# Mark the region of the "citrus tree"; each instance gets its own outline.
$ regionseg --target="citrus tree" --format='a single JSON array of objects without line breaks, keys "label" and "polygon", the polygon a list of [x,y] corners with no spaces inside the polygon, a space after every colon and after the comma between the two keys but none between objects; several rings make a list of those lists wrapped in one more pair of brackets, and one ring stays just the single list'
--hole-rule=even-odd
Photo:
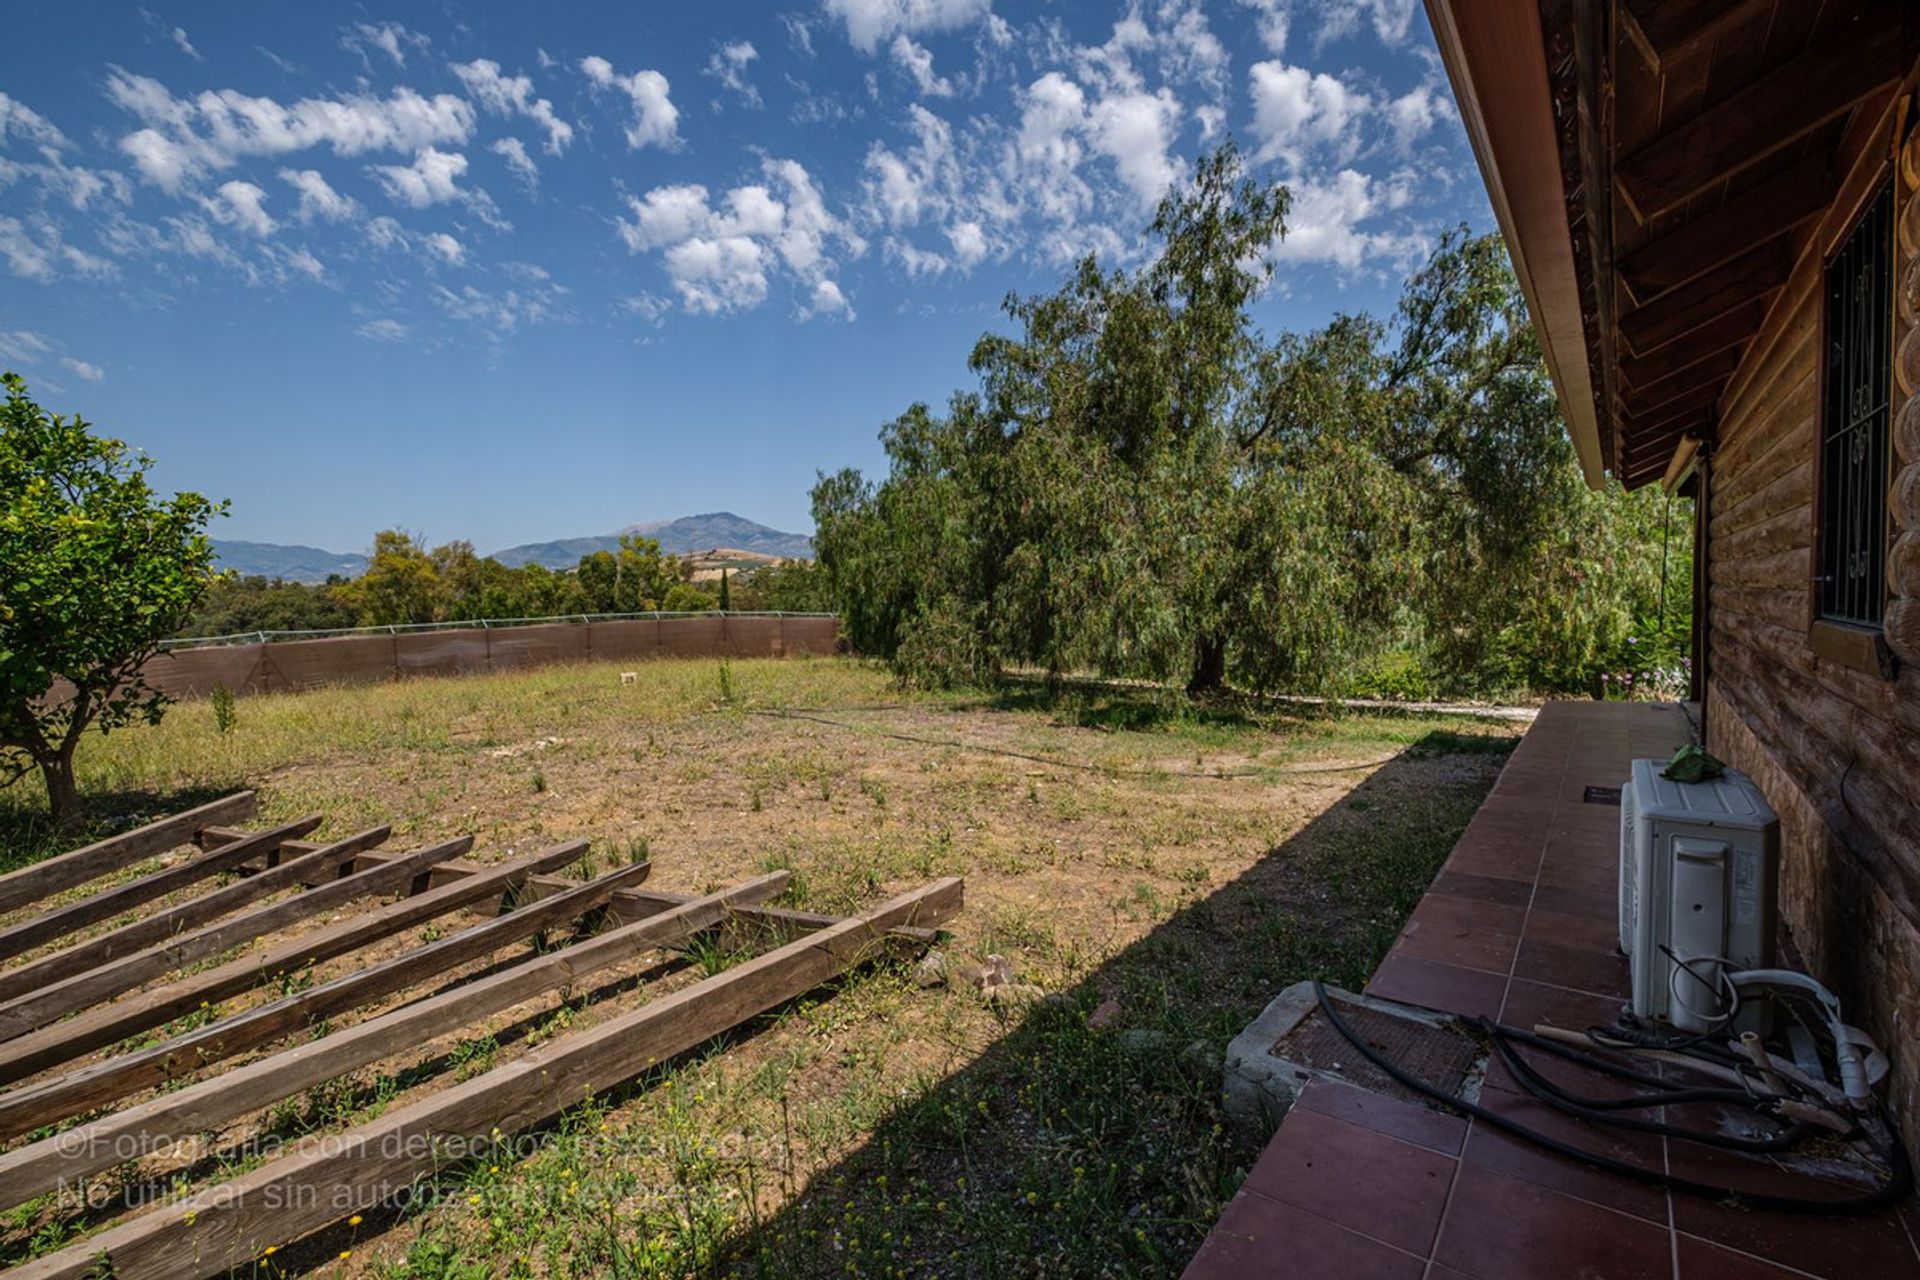
[{"label": "citrus tree", "polygon": [[74,771],[74,754],[85,733],[159,720],[168,699],[145,680],[144,666],[193,611],[213,576],[213,549],[205,533],[209,519],[225,510],[197,493],[157,494],[147,479],[152,460],[118,440],[94,434],[82,417],[49,413],[30,398],[24,380],[12,373],[4,374],[5,406],[0,412],[0,769],[9,784],[37,769],[44,779],[53,820],[63,831],[76,827],[82,815]]}]

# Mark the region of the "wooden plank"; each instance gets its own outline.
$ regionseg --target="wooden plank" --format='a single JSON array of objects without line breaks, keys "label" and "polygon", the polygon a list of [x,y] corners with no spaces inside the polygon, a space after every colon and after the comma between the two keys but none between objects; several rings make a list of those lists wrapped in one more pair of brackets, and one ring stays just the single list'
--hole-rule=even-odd
[{"label": "wooden plank", "polygon": [[1836,193],[1838,180],[1829,157],[1818,154],[1729,198],[1719,207],[1632,251],[1617,268],[1640,306],[1800,226],[1825,209]]},{"label": "wooden plank", "polygon": [[[161,1025],[187,1013],[388,936],[412,925],[469,907],[487,907],[488,901],[513,892],[531,875],[551,871],[577,860],[587,851],[587,841],[575,839],[485,869],[480,873],[388,904],[288,940],[260,954],[246,956],[119,1001],[95,1007],[40,1030],[0,1044],[0,1084],[10,1083]],[[0,1095],[0,1116],[8,1115],[15,1094]],[[0,1123],[0,1140],[14,1136]]]},{"label": "wooden plank", "polygon": [[[829,981],[885,948],[888,929],[936,925],[961,908],[963,882],[946,878],[595,1026],[542,1045],[520,1058],[197,1194],[121,1224],[15,1269],[17,1280],[83,1280],[101,1267],[121,1280],[206,1277],[251,1264],[269,1245],[280,1247],[357,1209],[390,1199],[435,1170],[456,1165],[494,1135],[519,1132]],[[352,1189],[346,1202],[335,1191]]]},{"label": "wooden plank", "polygon": [[0,876],[0,912],[10,911],[190,841],[206,826],[243,822],[252,816],[257,804],[255,792],[243,791]]},{"label": "wooden plank", "polygon": [[573,944],[291,1049],[261,1059],[0,1156],[0,1209],[13,1207],[62,1184],[126,1161],[130,1152],[159,1150],[179,1138],[220,1125],[352,1070],[414,1048],[547,992],[574,986],[593,973],[714,926],[724,918],[730,901],[750,902],[774,896],[785,888],[790,873],[777,871],[697,899],[658,916]]},{"label": "wooden plank", "polygon": [[[97,922],[114,918],[142,904],[166,896],[263,854],[256,843],[240,842],[219,847],[143,877],[111,887],[68,905],[36,914],[0,934],[0,959],[9,959]],[[304,835],[320,825],[320,816],[314,815],[288,829],[294,835]],[[271,849],[264,855],[270,858],[275,854]]]},{"label": "wooden plank", "polygon": [[1696,331],[1688,342],[1670,344],[1660,351],[1644,357],[1624,356],[1618,364],[1625,385],[1638,386],[1656,383],[1706,358],[1729,348],[1739,347],[1749,339],[1764,318],[1766,307],[1763,301],[1748,304]]},{"label": "wooden plank", "polygon": [[1643,385],[1621,385],[1621,403],[1628,411],[1641,416],[1649,415],[1708,386],[1714,388],[1715,398],[1738,366],[1742,354],[1737,347],[1728,347],[1697,360],[1666,377]]},{"label": "wooden plank", "polygon": [[1786,282],[1795,263],[1791,244],[1784,240],[1771,241],[1700,276],[1693,281],[1625,314],[1619,322],[1620,332],[1636,356],[1644,356],[1772,292]]},{"label": "wooden plank", "polygon": [[[0,1005],[0,1040],[11,1039],[201,960],[366,895],[386,892],[408,883],[435,861],[470,849],[471,835],[420,849],[377,867],[176,936]],[[354,847],[373,837],[385,838],[385,827],[338,841],[340,848],[323,850],[307,857],[346,860]]]},{"label": "wooden plank", "polygon": [[[775,936],[814,931],[842,922],[844,917],[784,908],[754,906],[737,908],[728,919],[731,927],[754,928]],[[614,923],[633,923],[690,901],[690,895],[649,888],[624,890],[616,894],[608,909]],[[484,870],[486,865],[461,860],[450,860],[433,868],[435,887]],[[525,892],[526,901],[547,893],[568,891],[575,883],[561,878],[536,876],[529,878]],[[936,936],[933,930],[908,927],[898,931],[904,945],[929,945]],[[202,832],[201,840],[210,847],[242,833],[229,828],[213,827]],[[375,849],[356,855],[355,869],[377,864],[391,855]],[[310,846],[290,841],[285,847],[288,852],[300,852]]]},{"label": "wooden plank", "polygon": [[1622,32],[1658,72],[1667,73],[1675,64],[1702,52],[1723,36],[1755,18],[1772,0],[1626,0],[1618,9]]},{"label": "wooden plank", "polygon": [[1782,65],[1634,152],[1614,167],[1617,186],[1643,224],[1732,173],[1780,150],[1898,81],[1910,67],[1910,44],[1893,5],[1879,7],[1860,21],[1861,30],[1842,33]]},{"label": "wooden plank", "polygon": [[0,1094],[0,1137],[10,1139],[118,1100],[136,1091],[177,1081],[211,1064],[293,1034],[318,1021],[364,1005],[587,913],[600,910],[617,889],[645,878],[651,864],[640,863],[612,871],[569,892],[553,895],[448,937],[310,989],[198,1029],[142,1051],[105,1060],[29,1087]]},{"label": "wooden plank", "polygon": [[[148,947],[169,936],[188,930],[301,880],[301,875],[335,868],[360,849],[383,841],[388,829],[384,827],[329,845],[260,875],[245,878],[202,895],[152,912],[140,919],[0,973],[0,1002],[10,1001],[26,993],[43,991],[51,984]],[[255,836],[252,851],[261,855],[278,848],[284,839],[310,831],[322,821],[317,814]]]}]

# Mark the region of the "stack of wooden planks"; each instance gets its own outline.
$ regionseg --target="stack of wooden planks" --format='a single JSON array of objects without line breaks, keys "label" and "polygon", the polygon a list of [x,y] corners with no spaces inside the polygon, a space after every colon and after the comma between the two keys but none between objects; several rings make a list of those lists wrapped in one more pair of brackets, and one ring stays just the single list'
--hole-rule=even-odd
[{"label": "stack of wooden planks", "polygon": [[[247,1116],[540,997],[581,989],[595,974],[712,933],[763,948],[751,959],[559,1038],[371,1120],[282,1153],[241,1175],[126,1214],[100,1231],[14,1269],[20,1277],[181,1277],[223,1274],[355,1212],[398,1197],[484,1142],[531,1128],[875,957],[924,947],[962,904],[962,881],[944,878],[846,918],[769,907],[789,881],[780,871],[697,896],[645,888],[652,863],[638,862],[580,881],[555,874],[583,860],[588,842],[575,839],[492,863],[470,861],[471,836],[399,853],[383,850],[384,826],[315,842],[318,814],[263,830],[244,829],[256,799],[246,791],[1,877],[0,970],[0,1142],[0,1209],[12,1209]],[[299,974],[436,920],[425,944],[367,956],[331,980],[301,987]],[[196,851],[69,901],[72,891],[190,843]],[[571,939],[548,949],[501,950],[549,931]],[[252,993],[241,1011],[206,1021],[191,1016]],[[450,985],[457,968],[491,956],[493,965]]]}]

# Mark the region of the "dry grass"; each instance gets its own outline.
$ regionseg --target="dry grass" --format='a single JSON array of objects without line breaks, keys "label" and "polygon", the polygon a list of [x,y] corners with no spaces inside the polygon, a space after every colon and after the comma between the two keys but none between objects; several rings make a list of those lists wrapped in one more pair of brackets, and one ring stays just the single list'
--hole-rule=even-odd
[{"label": "dry grass", "polygon": [[[1054,999],[1019,1010],[990,1005],[964,986],[917,989],[907,968],[869,970],[567,1117],[536,1145],[442,1179],[431,1202],[375,1216],[274,1256],[265,1269],[418,1276],[767,1274],[1131,1274],[1178,1271],[1243,1173],[1252,1149],[1219,1126],[1217,1060],[1226,1040],[1282,985],[1312,972],[1353,984],[1371,968],[1490,783],[1520,727],[1458,719],[1191,708],[1140,692],[1031,687],[952,697],[902,696],[877,669],[851,661],[656,662],[624,688],[613,666],[590,666],[240,700],[235,730],[222,736],[207,704],[177,707],[161,726],[89,743],[82,780],[109,825],[245,784],[262,791],[262,823],[320,809],[333,833],[391,820],[397,848],[472,830],[482,860],[560,837],[590,836],[601,865],[650,849],[656,886],[693,891],[773,867],[792,870],[794,904],[847,911],[936,875],[965,875],[969,902],[943,951],[957,960],[997,953]],[[243,1165],[249,1137],[329,1130],[645,998],[635,967],[584,1000],[516,1009],[482,1036],[432,1046],[217,1136],[200,1163],[123,1172],[125,1178],[210,1177]],[[90,1221],[54,1201],[14,1213],[8,1256],[44,1251]],[[0,793],[0,829],[19,860],[46,852],[29,794]],[[658,971],[671,987],[737,958],[703,948]]]}]

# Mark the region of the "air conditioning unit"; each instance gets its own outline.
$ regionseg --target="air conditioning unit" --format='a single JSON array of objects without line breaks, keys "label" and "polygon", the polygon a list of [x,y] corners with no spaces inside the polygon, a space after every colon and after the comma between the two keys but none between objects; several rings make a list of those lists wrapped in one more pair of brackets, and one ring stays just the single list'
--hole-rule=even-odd
[{"label": "air conditioning unit", "polygon": [[1751,779],[1733,770],[1712,781],[1686,785],[1662,777],[1663,760],[1639,759],[1622,791],[1619,882],[1619,945],[1630,961],[1633,1014],[1689,1032],[1707,1032],[1731,1022],[1731,1029],[1765,1031],[1757,1023],[1757,1012],[1731,1019],[1722,969],[1771,968],[1774,962],[1779,829],[1777,817]]}]

